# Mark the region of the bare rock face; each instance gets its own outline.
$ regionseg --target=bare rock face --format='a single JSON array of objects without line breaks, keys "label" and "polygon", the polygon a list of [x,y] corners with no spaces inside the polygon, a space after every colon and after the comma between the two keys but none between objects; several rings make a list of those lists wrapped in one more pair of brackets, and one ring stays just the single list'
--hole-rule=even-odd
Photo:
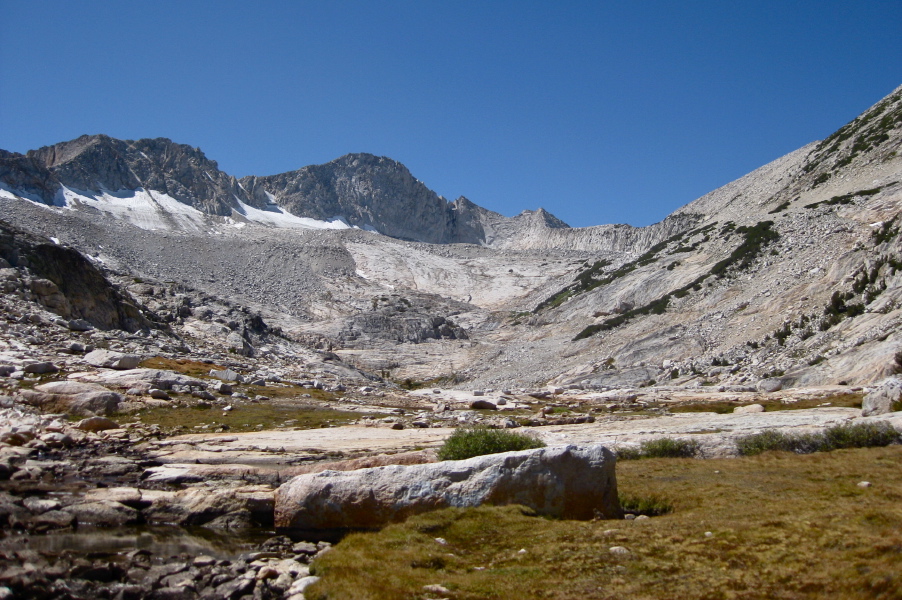
[{"label": "bare rock face", "polygon": [[347,472],[328,471],[295,477],[276,491],[275,527],[298,530],[328,530],[348,528],[377,528],[389,523],[402,521],[412,515],[448,507],[473,507],[485,504],[503,505],[522,504],[544,515],[570,519],[619,518],[622,514],[617,494],[614,455],[604,446],[594,445],[582,447],[570,445],[474,457],[468,460],[404,466],[386,466]]},{"label": "bare rock face", "polygon": [[892,405],[902,397],[902,381],[898,378],[892,377],[884,380],[870,393],[864,397],[862,405],[862,416],[870,416],[884,414],[892,412]]}]

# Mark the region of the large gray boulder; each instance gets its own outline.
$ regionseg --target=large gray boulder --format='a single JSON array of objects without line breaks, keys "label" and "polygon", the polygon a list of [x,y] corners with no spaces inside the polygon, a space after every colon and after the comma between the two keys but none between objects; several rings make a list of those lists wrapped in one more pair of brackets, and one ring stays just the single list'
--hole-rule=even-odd
[{"label": "large gray boulder", "polygon": [[870,416],[884,414],[891,412],[893,403],[898,401],[902,395],[902,379],[891,377],[884,380],[877,385],[875,389],[865,396],[862,403],[862,416]]},{"label": "large gray boulder", "polygon": [[412,515],[447,507],[473,507],[485,504],[501,505],[520,504],[533,509],[540,514],[567,519],[618,518],[622,516],[617,493],[614,454],[602,445],[580,446],[568,445],[481,456],[465,460],[415,465],[394,465],[347,472],[329,471],[297,476],[276,490],[275,525],[279,528],[298,530],[329,530],[349,528],[375,529],[388,523],[402,521]]},{"label": "large gray boulder", "polygon": [[63,412],[70,415],[88,417],[99,415],[109,416],[115,413],[123,399],[121,395],[102,386],[94,384],[70,381],[61,381],[38,385],[32,390],[23,390],[19,393],[25,402],[46,411],[57,412]]},{"label": "large gray boulder", "polygon": [[120,370],[128,370],[137,368],[141,361],[141,357],[133,354],[128,354],[102,349],[97,349],[85,355],[84,360],[89,364],[99,367],[110,368]]},{"label": "large gray boulder", "polygon": [[783,386],[783,380],[779,378],[767,378],[759,381],[756,387],[757,391],[765,393],[770,393],[782,390]]}]

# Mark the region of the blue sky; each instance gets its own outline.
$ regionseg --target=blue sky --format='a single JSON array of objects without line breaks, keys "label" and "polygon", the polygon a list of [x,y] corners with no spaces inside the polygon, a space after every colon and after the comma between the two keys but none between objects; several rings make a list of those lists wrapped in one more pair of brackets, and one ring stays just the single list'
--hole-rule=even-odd
[{"label": "blue sky", "polygon": [[658,221],[678,207],[778,157],[833,132],[902,83],[902,1],[846,2],[585,2],[277,1],[79,2],[0,0],[0,148],[20,152],[87,134],[103,133],[120,138],[165,137],[200,148],[225,171],[237,176],[274,174],[328,161],[350,152],[368,152],[397,159],[430,188],[450,199],[460,196],[507,215],[542,206],[575,227],[613,222],[643,225]]}]

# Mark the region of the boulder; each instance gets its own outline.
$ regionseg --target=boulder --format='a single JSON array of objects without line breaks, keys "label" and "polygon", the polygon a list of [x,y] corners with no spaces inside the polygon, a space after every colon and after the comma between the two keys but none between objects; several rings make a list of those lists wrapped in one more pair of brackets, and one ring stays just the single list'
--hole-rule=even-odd
[{"label": "boulder", "polygon": [[582,446],[568,445],[474,457],[466,460],[404,466],[386,466],[347,472],[329,471],[295,477],[277,489],[275,503],[275,527],[296,530],[330,530],[351,528],[372,529],[389,523],[402,521],[412,515],[447,507],[471,507],[487,504],[501,505],[522,504],[541,514],[566,519],[617,518],[623,516],[617,495],[614,454],[602,445]]},{"label": "boulder", "polygon": [[203,526],[216,529],[238,529],[263,525],[271,525],[273,510],[273,490],[267,485],[246,485],[234,488],[196,487],[174,492],[162,492],[155,495],[142,493],[142,500],[150,500],[152,505],[142,511],[147,522],[153,524],[176,524],[184,526]]},{"label": "boulder", "polygon": [[62,382],[53,382],[37,386],[34,390],[23,390],[19,393],[25,402],[49,412],[62,412],[75,416],[111,415],[117,411],[119,405],[123,400],[123,396],[98,385],[66,381]]},{"label": "boulder", "polygon": [[902,395],[902,380],[894,377],[890,377],[881,382],[869,393],[864,398],[862,404],[862,416],[870,416],[884,414],[891,412],[893,403],[898,401]]},{"label": "boulder", "polygon": [[40,362],[25,362],[22,369],[24,373],[35,374],[44,374],[55,373],[59,371],[59,368],[55,366],[52,362],[46,361]]},{"label": "boulder", "polygon": [[137,368],[141,361],[141,357],[133,354],[126,354],[103,349],[97,349],[85,355],[84,359],[89,364],[96,367],[110,368],[120,370],[128,370]]},{"label": "boulder", "polygon": [[72,331],[82,332],[89,331],[93,329],[93,325],[87,321],[83,319],[73,319],[68,321],[66,325]]},{"label": "boulder", "polygon": [[767,378],[759,381],[756,387],[757,391],[767,393],[775,392],[781,390],[783,386],[783,381],[779,378]]},{"label": "boulder", "polygon": [[493,403],[487,400],[475,400],[470,403],[470,409],[477,410],[497,410],[497,406]]},{"label": "boulder", "polygon": [[95,416],[93,417],[89,417],[78,422],[75,427],[80,430],[90,432],[97,432],[112,429],[116,429],[120,427],[118,423],[106,417]]},{"label": "boulder", "polygon": [[92,525],[106,527],[117,527],[138,522],[140,516],[138,510],[113,501],[105,500],[75,504],[67,507],[63,511],[74,516],[79,525]]},{"label": "boulder", "polygon": [[760,404],[749,404],[751,405],[735,407],[733,411],[734,414],[738,414],[757,413],[765,412],[764,406]]},{"label": "boulder", "polygon": [[244,377],[238,373],[228,369],[224,370],[211,370],[209,373],[210,376],[226,382],[244,383]]}]

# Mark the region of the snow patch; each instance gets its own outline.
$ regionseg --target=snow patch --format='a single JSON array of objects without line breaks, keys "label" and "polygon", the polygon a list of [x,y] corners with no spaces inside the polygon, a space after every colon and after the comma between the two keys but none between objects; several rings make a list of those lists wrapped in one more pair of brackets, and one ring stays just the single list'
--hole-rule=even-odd
[{"label": "snow patch", "polygon": [[0,198],[28,201],[39,205],[48,209],[51,208],[38,196],[27,194],[20,192],[14,192],[8,188],[5,184],[0,183]]},{"label": "snow patch", "polygon": [[74,209],[84,206],[96,209],[105,214],[128,222],[142,229],[149,230],[175,230],[201,232],[207,230],[209,218],[206,214],[163,193],[142,189],[112,192],[105,190],[100,193],[82,192],[63,186],[61,192],[65,208]]},{"label": "snow patch", "polygon": [[342,220],[337,218],[331,221],[324,221],[303,217],[299,217],[286,212],[277,206],[271,204],[264,210],[258,209],[245,204],[236,198],[238,208],[232,209],[249,221],[272,226],[288,228],[323,229],[347,229],[350,227]]}]

